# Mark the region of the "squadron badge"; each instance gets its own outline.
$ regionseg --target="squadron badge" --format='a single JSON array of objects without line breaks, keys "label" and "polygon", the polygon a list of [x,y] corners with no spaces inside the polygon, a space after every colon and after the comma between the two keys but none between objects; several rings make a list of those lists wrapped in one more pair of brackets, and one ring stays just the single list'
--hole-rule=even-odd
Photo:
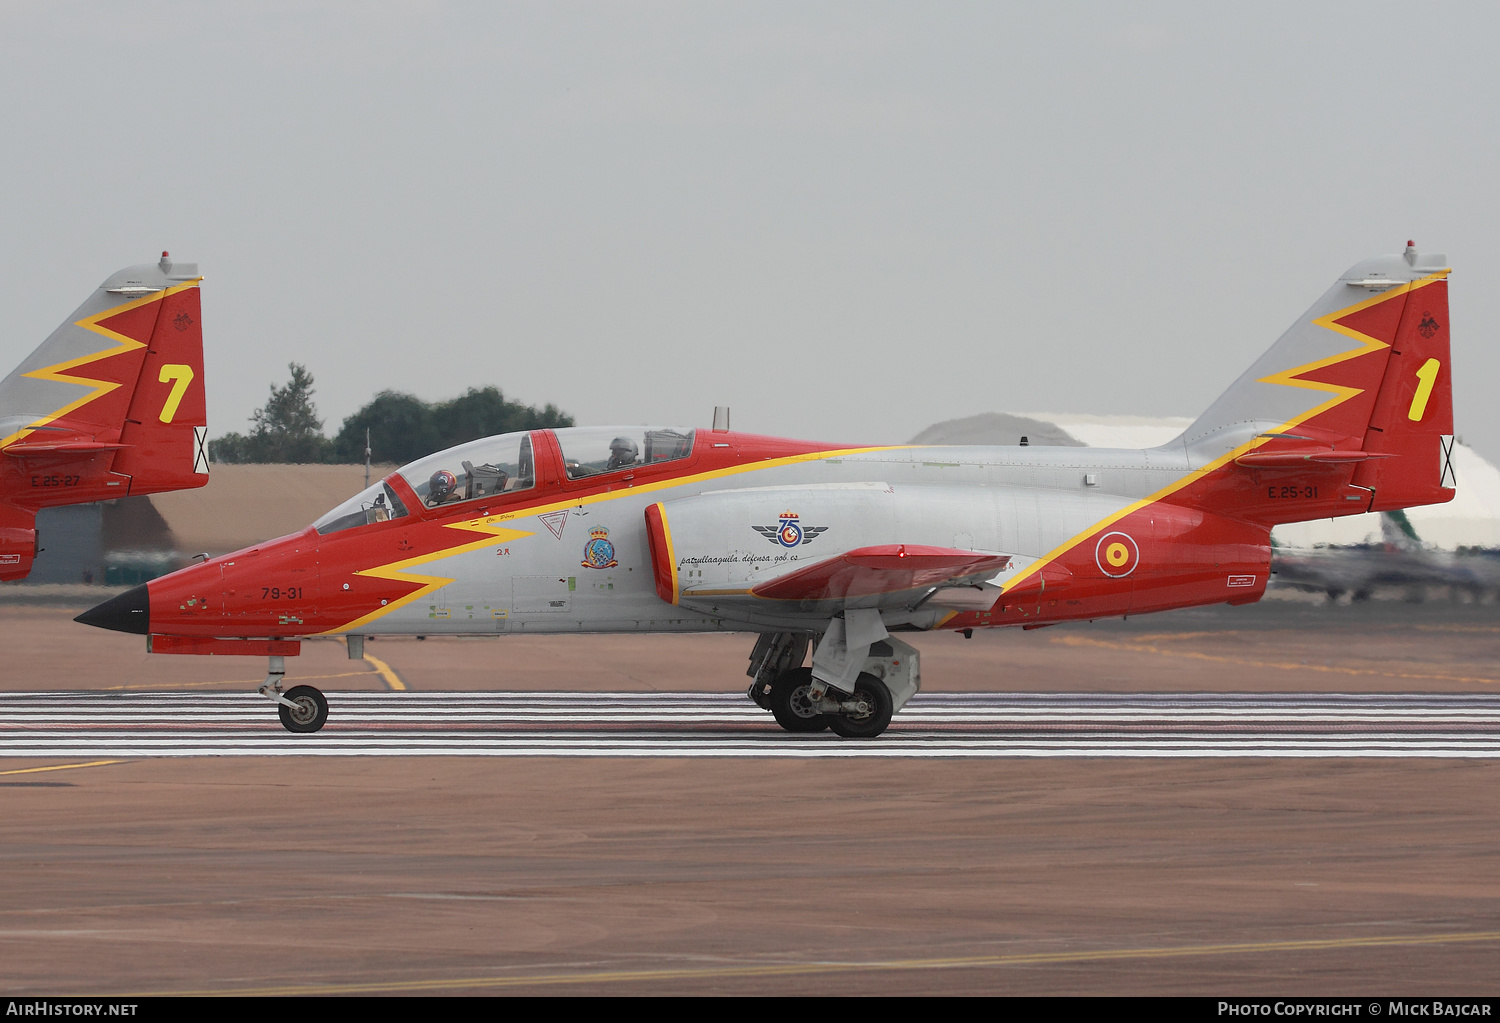
[{"label": "squadron badge", "polygon": [[789,548],[810,542],[830,527],[823,526],[803,526],[797,513],[790,511],[781,513],[779,525],[773,526],[753,526],[752,528],[771,542]]},{"label": "squadron badge", "polygon": [[602,527],[596,527],[591,532],[591,537],[585,546],[582,567],[594,569],[605,569],[617,566],[615,547],[608,537],[609,529]]}]

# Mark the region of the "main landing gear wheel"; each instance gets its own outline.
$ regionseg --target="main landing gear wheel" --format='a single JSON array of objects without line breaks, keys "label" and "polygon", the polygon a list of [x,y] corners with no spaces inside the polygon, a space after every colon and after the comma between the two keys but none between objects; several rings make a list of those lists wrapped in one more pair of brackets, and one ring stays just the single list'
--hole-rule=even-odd
[{"label": "main landing gear wheel", "polygon": [[287,690],[283,696],[295,706],[288,706],[284,703],[278,704],[278,711],[281,722],[286,729],[295,733],[312,733],[322,729],[328,717],[328,704],[323,694],[313,686],[300,685]]},{"label": "main landing gear wheel", "polygon": [[778,724],[785,730],[796,733],[818,732],[830,726],[828,716],[817,711],[811,698],[812,672],[811,667],[800,667],[788,670],[775,678],[771,684],[771,692],[769,698],[770,708]]},{"label": "main landing gear wheel", "polygon": [[889,725],[893,712],[893,702],[889,690],[881,679],[869,673],[861,673],[856,680],[854,695],[840,701],[846,709],[836,715],[827,715],[828,727],[839,736],[847,738],[872,738],[881,734]]}]

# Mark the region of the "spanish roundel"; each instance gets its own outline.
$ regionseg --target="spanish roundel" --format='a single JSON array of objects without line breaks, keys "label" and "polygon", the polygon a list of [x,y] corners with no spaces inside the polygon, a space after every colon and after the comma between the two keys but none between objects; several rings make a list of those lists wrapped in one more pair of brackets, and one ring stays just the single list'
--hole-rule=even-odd
[{"label": "spanish roundel", "polygon": [[1096,546],[1096,562],[1101,571],[1107,576],[1120,578],[1130,575],[1135,569],[1139,561],[1139,549],[1134,539],[1125,533],[1116,531],[1108,533],[1101,537]]}]

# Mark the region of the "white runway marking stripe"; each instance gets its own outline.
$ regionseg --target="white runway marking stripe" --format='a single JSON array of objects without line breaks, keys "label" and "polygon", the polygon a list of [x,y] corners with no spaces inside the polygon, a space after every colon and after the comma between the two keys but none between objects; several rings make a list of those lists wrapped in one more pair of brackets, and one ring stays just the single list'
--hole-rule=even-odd
[{"label": "white runway marking stripe", "polygon": [[328,727],[315,735],[294,735],[281,728],[273,704],[252,693],[69,693],[0,693],[0,757],[321,756],[969,757],[1500,757],[1500,694],[1184,694],[1026,693],[919,694],[895,719],[888,733],[875,740],[844,740],[830,734],[790,735],[740,694],[688,693],[478,692],[332,692]]}]

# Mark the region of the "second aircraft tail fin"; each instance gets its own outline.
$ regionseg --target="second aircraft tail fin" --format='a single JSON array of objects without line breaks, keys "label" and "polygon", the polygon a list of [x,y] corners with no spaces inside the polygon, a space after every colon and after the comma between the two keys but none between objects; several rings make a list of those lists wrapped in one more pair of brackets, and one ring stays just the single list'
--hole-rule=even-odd
[{"label": "second aircraft tail fin", "polygon": [[130,480],[126,492],[136,494],[200,486],[207,482],[208,463],[203,453],[206,429],[199,277],[196,264],[174,263],[165,252],[159,263],[130,267],[111,276],[25,360],[0,383],[0,449],[16,457],[99,457],[114,453],[111,471]]}]

